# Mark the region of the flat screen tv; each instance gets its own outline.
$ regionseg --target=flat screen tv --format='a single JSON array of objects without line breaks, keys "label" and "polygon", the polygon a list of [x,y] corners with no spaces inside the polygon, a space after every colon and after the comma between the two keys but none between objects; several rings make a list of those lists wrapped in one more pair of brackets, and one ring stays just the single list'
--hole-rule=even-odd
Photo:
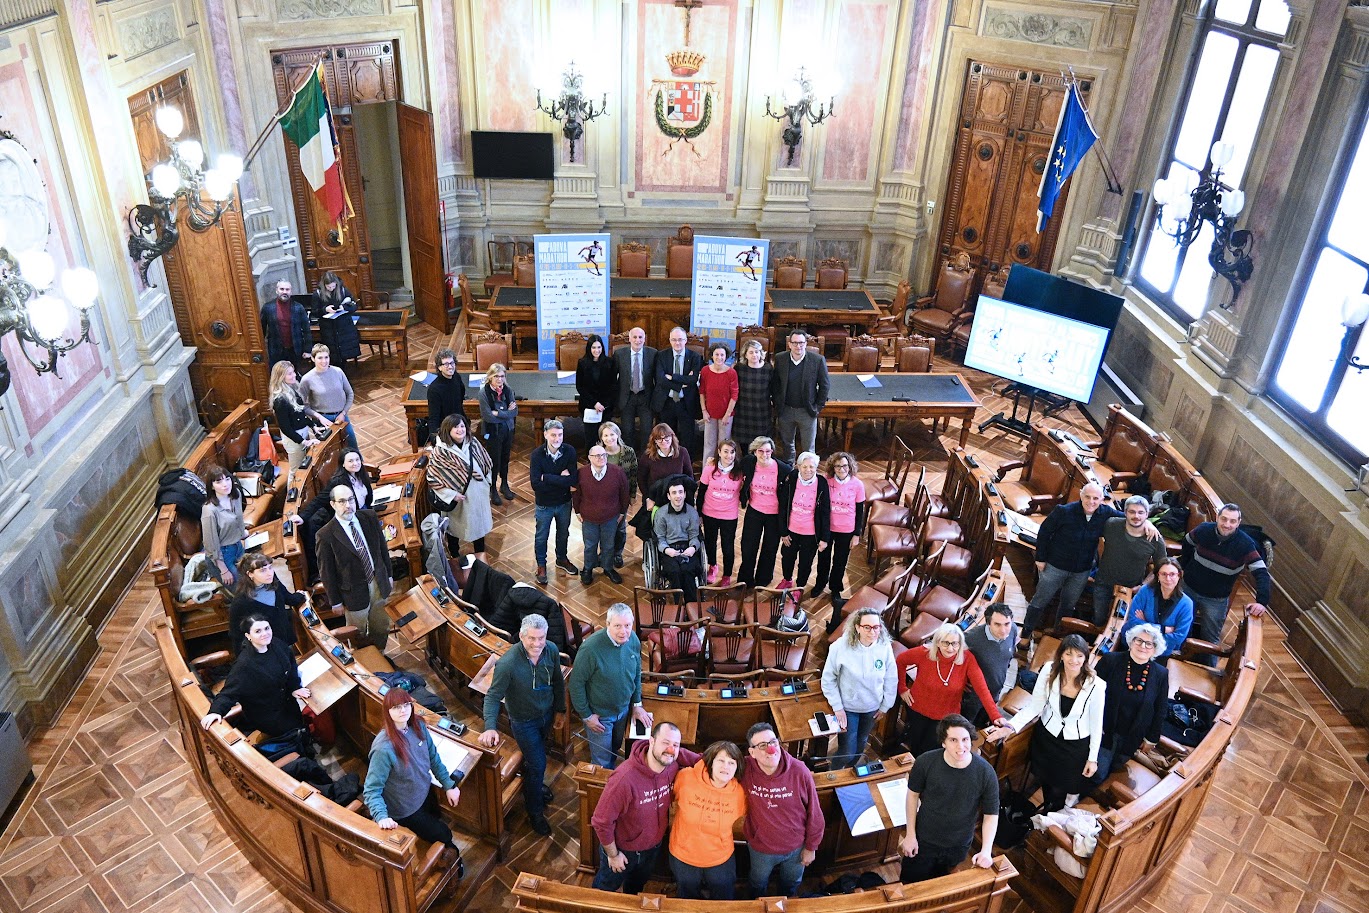
[{"label": "flat screen tv", "polygon": [[965,356],[965,365],[1031,387],[1081,402],[1089,400],[1110,334],[1109,328],[987,296],[980,295]]},{"label": "flat screen tv", "polygon": [[499,179],[553,180],[554,175],[553,134],[544,132],[515,132],[471,131],[473,173],[477,179]]},{"label": "flat screen tv", "polygon": [[1002,296],[1004,300],[1072,319],[1111,329],[1115,327],[1123,306],[1123,298],[1055,275],[1014,263],[1011,269]]}]

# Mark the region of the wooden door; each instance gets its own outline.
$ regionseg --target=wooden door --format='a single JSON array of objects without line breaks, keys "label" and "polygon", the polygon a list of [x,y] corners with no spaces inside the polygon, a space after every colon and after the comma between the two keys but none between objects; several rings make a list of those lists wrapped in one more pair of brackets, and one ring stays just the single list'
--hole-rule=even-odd
[{"label": "wooden door", "polygon": [[310,201],[311,192],[299,169],[297,148],[282,134],[308,292],[313,290],[324,272],[333,271],[356,296],[374,289],[369,238],[356,137],[350,113],[350,105],[399,100],[398,64],[391,40],[354,45],[303,47],[273,53],[273,75],[279,103],[289,98],[292,89],[321,57],[328,96],[332,107],[344,183],[355,214],[340,235],[332,225],[321,224]]},{"label": "wooden door", "polygon": [[[192,387],[203,421],[209,427],[248,398],[267,399],[269,366],[265,362],[264,345],[239,199],[235,199],[233,209],[224,213],[219,223],[203,232],[193,231],[185,218],[178,219],[179,241],[162,259],[175,318],[183,343],[198,350],[189,370]],[[129,99],[130,115],[145,173],[170,155],[168,144],[155,124],[155,110],[165,104],[179,108],[184,117],[183,137],[204,140],[186,73],[182,72]]]},{"label": "wooden door", "polygon": [[439,221],[437,171],[433,118],[429,112],[399,102],[396,106],[401,170],[415,308],[418,317],[441,332],[449,332],[443,274],[441,226]]},{"label": "wooden door", "polygon": [[[1069,181],[1057,200],[1052,217],[1038,235],[1036,228],[1039,183],[1049,158],[1050,147],[1065,92],[1064,79],[1057,73],[1040,72],[1017,67],[973,61],[969,62],[946,195],[946,205],[939,237],[936,275],[940,275],[943,263],[963,252],[969,256],[977,274],[972,292],[976,294],[986,275],[1006,272],[1014,262],[1049,271],[1069,191]],[[1080,91],[1086,102],[1090,83],[1082,82]]]}]

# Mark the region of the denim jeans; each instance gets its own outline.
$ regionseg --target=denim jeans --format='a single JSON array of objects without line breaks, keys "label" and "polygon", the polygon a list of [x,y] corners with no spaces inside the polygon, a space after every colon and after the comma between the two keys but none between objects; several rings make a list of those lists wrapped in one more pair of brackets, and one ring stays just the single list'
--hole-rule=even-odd
[{"label": "denim jeans", "polygon": [[627,541],[627,516],[625,515],[618,522],[613,542],[613,557],[617,559],[621,559],[623,555]]},{"label": "denim jeans", "polygon": [[1042,627],[1047,617],[1047,610],[1056,595],[1060,596],[1060,616],[1069,615],[1080,598],[1089,576],[1089,571],[1073,572],[1062,570],[1048,563],[1039,575],[1036,591],[1028,606],[1022,627],[1022,637],[1026,636],[1032,631]]},{"label": "denim jeans", "polygon": [[599,855],[599,866],[592,883],[593,889],[613,892],[622,889],[625,894],[639,894],[652,874],[659,849],[659,845],[640,851],[621,850],[627,858],[627,864],[623,872],[615,872],[609,867],[606,852],[601,847]]},{"label": "denim jeans", "polygon": [[682,899],[704,899],[703,889],[707,888],[709,900],[733,900],[735,892],[736,868],[735,854],[717,866],[701,867],[688,864],[671,855],[668,862],[677,882],[677,896]]},{"label": "denim jeans", "polygon": [[876,710],[862,713],[846,710],[847,730],[838,733],[838,748],[837,757],[833,758],[833,768],[854,767],[863,752],[875,720]]},{"label": "denim jeans", "polygon": [[523,759],[523,797],[529,818],[535,820],[545,817],[545,802],[543,794],[547,761],[546,742],[548,730],[552,722],[553,714],[549,713],[540,719],[525,721],[510,720],[511,732],[522,753]]},{"label": "denim jeans", "polygon": [[1106,584],[1095,581],[1091,588],[1092,592],[1093,613],[1092,618],[1093,623],[1100,628],[1105,626],[1110,616],[1113,602],[1113,584]]},{"label": "denim jeans", "polygon": [[[1191,590],[1187,590],[1188,595],[1192,598],[1197,619],[1197,635],[1200,639],[1219,645],[1229,608],[1230,597],[1209,597],[1199,595]],[[1210,654],[1197,658],[1200,663],[1215,667],[1219,658]]]},{"label": "denim jeans", "polygon": [[[749,877],[749,886],[753,898],[768,896],[794,896],[798,891],[805,869],[801,859],[804,847],[801,845],[787,854],[768,854],[749,847],[750,862]],[[778,876],[778,894],[774,895],[768,893],[772,872]]]},{"label": "denim jeans", "polygon": [[584,547],[584,557],[581,571],[589,574],[596,565],[607,571],[613,568],[614,543],[618,528],[618,519],[614,518],[602,523],[592,523],[583,519],[581,524]]},{"label": "denim jeans", "polygon": [[571,504],[568,502],[561,505],[553,506],[535,505],[535,528],[534,553],[537,566],[541,567],[547,565],[547,547],[550,528],[554,518],[557,526],[556,539],[556,557],[558,561],[568,561],[568,543],[572,509]]},{"label": "denim jeans", "polygon": [[[360,451],[355,435],[354,430],[349,418],[345,425],[346,440],[348,448]],[[336,420],[342,413],[338,412],[320,412],[330,423]]]},{"label": "denim jeans", "polygon": [[591,763],[610,770],[614,768],[620,759],[620,754],[630,714],[630,708],[624,710],[616,716],[610,716],[601,712],[597,717],[606,730],[601,733],[594,733],[587,724],[584,728],[584,736],[589,749]]}]

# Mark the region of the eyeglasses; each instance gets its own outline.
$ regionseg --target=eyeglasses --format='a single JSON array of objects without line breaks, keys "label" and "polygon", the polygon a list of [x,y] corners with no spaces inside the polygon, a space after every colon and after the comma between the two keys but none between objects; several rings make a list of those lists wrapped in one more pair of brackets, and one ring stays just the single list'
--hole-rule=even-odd
[{"label": "eyeglasses", "polygon": [[755,750],[765,750],[779,745],[778,739],[771,739],[760,743],[752,744],[748,747]]},{"label": "eyeglasses", "polygon": [[868,631],[872,631],[876,632],[882,630],[882,624],[876,624],[872,625],[868,624],[861,624],[857,626],[859,630]]},{"label": "eyeglasses", "polygon": [[1139,647],[1150,650],[1156,649],[1157,644],[1153,641],[1140,639],[1132,640],[1132,644]]},{"label": "eyeglasses", "polygon": [[451,360],[445,360],[440,363],[440,367],[455,367],[456,362]]},{"label": "eyeglasses", "polygon": [[343,498],[335,498],[331,499],[333,503],[355,503],[355,498],[351,496],[348,496]]}]

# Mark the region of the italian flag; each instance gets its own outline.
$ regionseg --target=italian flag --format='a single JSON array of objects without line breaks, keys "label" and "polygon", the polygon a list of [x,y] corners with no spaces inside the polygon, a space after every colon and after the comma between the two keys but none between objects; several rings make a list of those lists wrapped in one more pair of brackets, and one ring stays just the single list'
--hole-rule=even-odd
[{"label": "italian flag", "polygon": [[330,106],[325,92],[321,62],[296,92],[288,110],[281,118],[282,131],[298,148],[300,168],[314,195],[315,202],[325,216],[326,222],[341,230],[344,221],[351,213],[342,178]]}]

